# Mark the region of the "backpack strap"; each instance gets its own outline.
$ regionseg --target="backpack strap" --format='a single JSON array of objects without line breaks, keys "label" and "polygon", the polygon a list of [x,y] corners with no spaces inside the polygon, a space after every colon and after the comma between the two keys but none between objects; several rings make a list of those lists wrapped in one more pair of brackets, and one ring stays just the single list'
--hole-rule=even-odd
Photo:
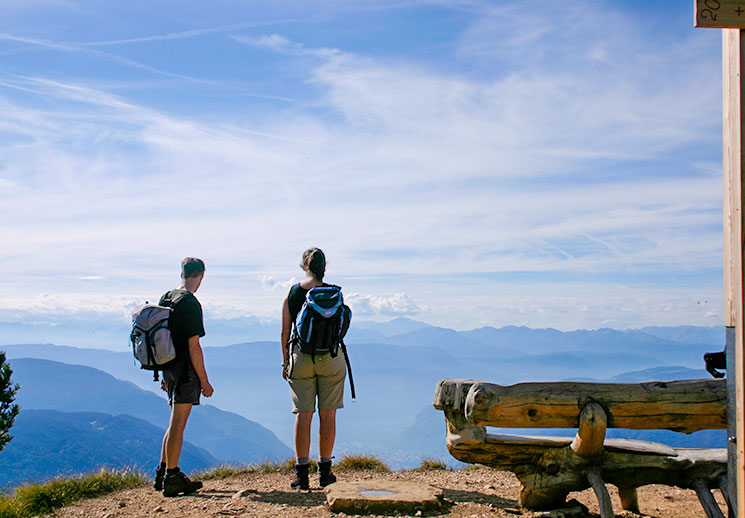
[{"label": "backpack strap", "polygon": [[345,360],[346,365],[349,376],[351,395],[354,400],[356,396],[353,378],[351,367],[347,351],[346,346],[343,340],[340,343],[340,344]]},{"label": "backpack strap", "polygon": [[[148,361],[151,365],[155,365],[155,360],[153,351],[154,347],[150,331],[144,331],[144,335],[146,344],[146,349]],[[158,372],[156,369],[154,372],[154,381],[158,381]]]}]

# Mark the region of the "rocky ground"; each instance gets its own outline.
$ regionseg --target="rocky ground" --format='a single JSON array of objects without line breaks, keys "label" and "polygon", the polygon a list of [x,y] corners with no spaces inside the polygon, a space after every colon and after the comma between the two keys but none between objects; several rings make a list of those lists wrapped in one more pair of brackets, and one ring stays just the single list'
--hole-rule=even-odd
[{"label": "rocky ground", "polygon": [[[138,488],[80,502],[57,511],[53,516],[62,518],[85,517],[105,518],[232,517],[319,517],[346,516],[330,512],[325,503],[325,494],[317,487],[317,478],[311,478],[311,490],[298,492],[289,489],[289,474],[276,472],[255,472],[222,479],[204,481],[204,489],[189,497],[165,498],[151,488]],[[511,473],[494,471],[488,468],[478,468],[465,471],[421,470],[387,473],[364,471],[337,471],[338,479],[347,481],[382,480],[410,480],[432,485],[444,490],[446,508],[439,512],[427,512],[423,516],[448,516],[462,518],[487,516],[510,517],[562,516],[562,514],[534,513],[519,508],[517,500],[521,484]],[[705,515],[693,491],[661,486],[648,486],[639,489],[640,508],[644,515],[662,518],[701,518]],[[589,509],[590,516],[598,514],[597,502],[591,490],[570,494],[570,499],[575,499]],[[617,494],[611,485],[610,489],[616,516],[634,517],[639,515],[622,511]],[[722,505],[721,495],[715,490],[717,501]],[[567,513],[563,516],[582,516],[586,514]]]}]

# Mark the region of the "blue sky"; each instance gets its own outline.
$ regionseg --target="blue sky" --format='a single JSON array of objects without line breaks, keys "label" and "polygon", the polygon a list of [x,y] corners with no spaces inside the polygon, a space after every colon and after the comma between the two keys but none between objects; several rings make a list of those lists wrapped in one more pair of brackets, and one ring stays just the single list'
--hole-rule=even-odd
[{"label": "blue sky", "polygon": [[0,3],[0,194],[4,279],[0,287],[0,321],[45,322],[91,314],[125,319],[129,308],[178,284],[178,263],[187,254],[202,257],[209,268],[200,296],[209,319],[247,315],[276,319],[286,288],[303,274],[297,266],[303,249],[317,245],[328,253],[328,280],[342,285],[356,318],[382,320],[402,315],[456,329],[515,324],[562,329],[722,324],[721,31],[693,28],[690,2],[407,0],[297,2],[6,0]]}]

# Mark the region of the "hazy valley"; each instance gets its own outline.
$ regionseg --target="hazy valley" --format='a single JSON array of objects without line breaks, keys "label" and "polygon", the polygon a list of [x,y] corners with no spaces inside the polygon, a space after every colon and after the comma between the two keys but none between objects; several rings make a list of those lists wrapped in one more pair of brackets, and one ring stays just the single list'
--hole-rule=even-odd
[{"label": "hazy valley", "polygon": [[[609,329],[567,332],[519,327],[484,328],[461,332],[400,318],[386,323],[356,322],[347,339],[358,397],[352,401],[347,392],[344,409],[339,414],[336,454],[369,452],[382,456],[393,468],[414,467],[425,457],[439,457],[452,462],[445,449],[443,416],[430,406],[436,383],[441,378],[477,378],[503,384],[555,380],[639,381],[710,377],[703,369],[703,353],[723,349],[724,331],[718,328],[676,327],[621,331]],[[152,465],[158,453],[159,442],[168,419],[167,402],[151,374],[136,367],[130,352],[36,343],[3,345],[14,371],[14,380],[22,385],[17,398],[22,408],[11,442],[0,456],[0,470],[11,483],[51,476],[54,470],[36,470],[32,467],[42,461],[61,472],[85,468],[89,460],[100,465]],[[195,409],[186,432],[189,450],[185,451],[184,466],[196,469],[219,463],[246,463],[290,458],[293,420],[287,383],[280,377],[279,344],[275,341],[249,341],[221,346],[208,346],[241,337],[269,338],[268,325],[253,322],[242,330],[238,321],[216,322],[209,326],[203,353],[216,394]],[[724,446],[724,431],[702,432],[688,436],[671,432],[637,432],[614,430],[613,435],[660,441],[680,446]],[[87,444],[85,460],[64,453],[77,449],[80,442]],[[11,464],[28,468],[11,471]]]}]

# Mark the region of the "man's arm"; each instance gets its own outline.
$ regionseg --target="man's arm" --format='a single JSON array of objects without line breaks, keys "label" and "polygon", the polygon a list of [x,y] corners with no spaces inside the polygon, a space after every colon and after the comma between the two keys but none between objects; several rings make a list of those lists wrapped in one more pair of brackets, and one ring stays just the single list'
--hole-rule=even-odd
[{"label": "man's arm", "polygon": [[282,350],[283,377],[286,379],[287,375],[285,367],[289,361],[289,356],[290,352],[287,344],[290,338],[291,326],[291,317],[289,309],[289,294],[283,302],[282,319],[282,325],[280,345]]},{"label": "man's arm", "polygon": [[190,358],[195,371],[200,381],[202,392],[205,397],[209,397],[213,394],[214,390],[209,382],[206,370],[204,364],[203,354],[200,342],[200,337],[197,335],[188,338],[188,345]]}]

